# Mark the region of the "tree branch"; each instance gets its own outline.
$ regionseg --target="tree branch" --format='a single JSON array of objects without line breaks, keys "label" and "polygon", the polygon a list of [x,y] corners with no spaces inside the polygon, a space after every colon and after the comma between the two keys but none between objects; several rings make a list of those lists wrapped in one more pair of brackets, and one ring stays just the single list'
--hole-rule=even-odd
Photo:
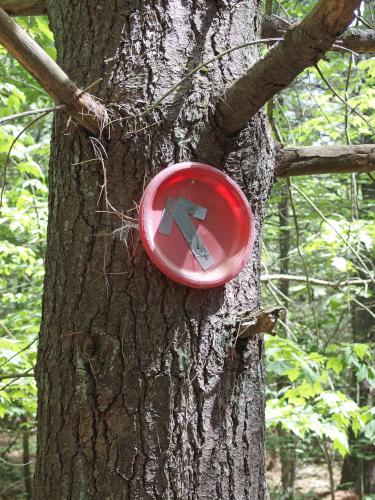
[{"label": "tree branch", "polygon": [[33,372],[31,373],[29,369],[27,372],[21,373],[7,373],[3,375],[0,375],[0,381],[8,379],[17,379],[25,377],[34,377],[34,373]]},{"label": "tree branch", "polygon": [[[349,28],[344,34],[337,38],[335,43],[342,46],[344,49],[348,49],[362,54],[366,53],[375,54],[375,30],[368,29],[366,30],[361,30],[354,28]],[[282,36],[284,32],[292,26],[296,26],[299,20],[293,19],[291,21],[270,15],[262,15],[261,34],[262,38],[270,38]],[[339,51],[339,47],[332,47],[332,50]]]},{"label": "tree branch", "polygon": [[[367,285],[372,282],[370,279],[366,280],[359,278],[353,278],[346,280],[335,282],[314,278],[309,277],[309,282],[314,285],[336,288],[340,288],[348,286],[357,285]],[[281,274],[267,274],[260,277],[261,282],[278,281],[283,281],[302,282],[306,284],[307,280],[306,276],[295,275]]]},{"label": "tree branch", "polygon": [[90,132],[96,134],[100,133],[102,127],[108,120],[106,109],[89,94],[82,92],[69,78],[64,72],[22,28],[0,7],[0,42],[41,85],[57,104],[64,104],[68,107],[68,111],[74,118],[78,122]]},{"label": "tree branch", "polygon": [[375,145],[367,144],[358,146],[319,146],[303,147],[299,148],[291,147],[280,150],[277,163],[276,174],[279,177],[346,173],[354,172],[359,173],[367,173],[375,170]]},{"label": "tree branch", "polygon": [[0,0],[0,7],[10,14],[13,15],[23,16],[28,15],[43,15],[47,14],[44,0]]},{"label": "tree branch", "polygon": [[61,110],[65,109],[65,105],[61,105],[57,106],[52,107],[35,109],[19,113],[12,115],[10,115],[0,118],[0,125],[1,125],[7,122],[28,116],[37,114],[41,114],[54,111]]},{"label": "tree branch", "polygon": [[332,45],[338,36],[345,31],[353,19],[355,10],[359,7],[361,0],[319,0],[311,12],[303,19],[301,23],[287,30],[283,42],[276,44],[266,55],[258,61],[241,77],[234,82],[227,90],[222,100],[218,101],[215,116],[216,122],[226,135],[230,136],[239,132],[250,118],[273,96],[289,85],[304,69],[315,64]]}]

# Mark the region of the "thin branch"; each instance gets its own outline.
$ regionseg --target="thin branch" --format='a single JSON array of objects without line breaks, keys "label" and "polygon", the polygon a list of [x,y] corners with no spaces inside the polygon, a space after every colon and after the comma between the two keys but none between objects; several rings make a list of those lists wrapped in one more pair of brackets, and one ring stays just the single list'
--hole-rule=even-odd
[{"label": "thin branch", "polygon": [[100,83],[103,81],[103,76],[92,83],[80,92],[77,97],[79,98],[84,94],[91,90],[95,87]]},{"label": "thin branch", "polygon": [[275,299],[277,303],[280,307],[284,307],[284,304],[280,299],[272,288],[268,282],[267,287],[268,289]]},{"label": "thin branch", "polygon": [[285,302],[284,304],[290,302],[288,303],[292,303],[294,302],[293,299],[292,299],[286,295],[285,294],[281,289],[272,282],[269,282],[268,285],[269,285],[271,289],[273,289],[275,293],[279,295]]},{"label": "thin branch", "polygon": [[297,191],[309,204],[318,214],[322,219],[336,234],[346,247],[350,249],[352,253],[356,256],[358,260],[363,267],[363,271],[367,272],[368,275],[371,282],[375,283],[375,279],[371,272],[362,258],[353,246],[348,242],[346,240],[343,236],[325,216],[310,198],[294,184],[291,184],[291,187]]},{"label": "thin branch", "polygon": [[1,457],[0,456],[0,461],[8,465],[18,467],[23,467],[35,462],[35,460],[32,460],[28,462],[24,463],[16,463],[7,461]]},{"label": "thin branch", "polygon": [[332,93],[346,106],[354,113],[358,115],[366,124],[372,132],[374,134],[375,134],[375,130],[369,122],[362,113],[361,113],[355,108],[350,105],[331,85],[325,77],[318,65],[316,63],[315,67],[317,70],[320,76],[327,86]]},{"label": "thin branch", "polygon": [[276,45],[262,58],[253,65],[243,76],[238,79],[228,88],[223,97],[217,104],[215,116],[216,122],[219,127],[226,135],[231,136],[239,132],[253,115],[273,96],[285,88],[306,68],[314,65],[334,43],[337,35],[345,31],[354,18],[354,12],[359,6],[362,0],[319,0],[309,14],[296,26],[288,30],[285,35],[284,42]]},{"label": "thin branch", "polygon": [[[328,287],[337,288],[341,288],[349,286],[365,286],[372,282],[370,279],[353,278],[348,280],[339,281],[335,282],[316,278],[309,277],[309,282],[314,285]],[[302,282],[306,284],[307,280],[306,276],[297,275],[281,274],[268,274],[264,275],[261,275],[261,282],[283,281]]]},{"label": "thin branch", "polygon": [[[348,101],[348,93],[352,70],[353,59],[354,58],[350,57],[349,62],[346,80],[345,85],[345,100]],[[350,142],[349,129],[349,119],[348,106],[345,106],[345,117],[344,122],[345,130],[345,134],[347,145],[350,145],[351,141]]]},{"label": "thin branch", "polygon": [[306,281],[308,294],[309,303],[311,310],[313,314],[315,329],[317,345],[319,351],[320,338],[320,334],[318,322],[315,308],[313,295],[310,283],[310,278],[307,263],[301,248],[300,241],[301,237],[300,236],[299,222],[297,216],[294,200],[293,193],[291,189],[291,183],[289,178],[287,181],[290,204],[292,210],[292,214],[295,226],[296,234],[296,243],[297,251],[299,255],[302,262],[305,274]]},{"label": "thin branch", "polygon": [[277,126],[273,116],[274,104],[275,102],[273,98],[267,103],[267,111],[268,119],[270,123],[272,130],[278,142],[283,143],[280,132]]},{"label": "thin branch", "polygon": [[19,431],[14,435],[12,441],[9,437],[9,441],[7,444],[6,448],[1,451],[1,458],[5,457],[17,442],[19,437]]},{"label": "thin branch", "polygon": [[345,52],[349,53],[354,56],[358,57],[359,55],[360,54],[348,48],[338,44],[333,44],[332,47],[333,51],[335,49],[339,51],[340,52]]},{"label": "thin branch", "polygon": [[60,106],[56,106],[50,107],[37,109],[19,113],[12,115],[6,116],[2,118],[0,118],[0,125],[1,125],[7,122],[28,116],[36,114],[41,114],[58,110],[66,109],[66,105],[58,105]]},{"label": "thin branch", "polygon": [[3,169],[3,173],[2,184],[0,194],[0,209],[2,208],[4,191],[5,191],[7,172],[7,170],[10,158],[11,152],[15,144],[22,134],[32,126],[38,121],[49,114],[49,110],[33,120],[25,127],[20,131],[12,142],[7,154],[7,156],[4,163]]},{"label": "thin branch", "polygon": [[205,68],[209,65],[219,60],[228,54],[235,51],[254,45],[279,42],[283,40],[283,39],[279,37],[277,38],[267,38],[254,40],[228,49],[218,54],[212,58],[203,62],[189,72],[165,93],[141,113],[134,118],[142,118],[148,115],[152,111],[160,105],[166,98],[174,92],[182,85],[186,82],[193,76],[201,70]]},{"label": "thin branch", "polygon": [[[309,70],[308,74],[308,78],[309,84],[306,83],[304,78],[302,77],[298,77],[298,80],[303,84],[318,107],[320,111],[320,112],[324,117],[332,129],[333,125],[323,108],[318,101],[315,96],[313,91],[310,89],[311,82],[310,78],[311,74]],[[302,124],[302,116],[301,118],[301,126]]]},{"label": "thin branch", "polygon": [[8,328],[3,322],[4,321],[0,321],[0,325],[10,337],[14,339],[14,336]]},{"label": "thin branch", "polygon": [[24,481],[24,478],[22,478],[18,480],[5,487],[4,489],[0,491],[0,495],[4,495],[4,493],[5,493],[13,488],[14,488],[20,483]]},{"label": "thin branch", "polygon": [[357,19],[361,21],[364,26],[365,26],[371,30],[373,29],[373,26],[369,23],[368,22],[368,21],[358,14],[356,15]]},{"label": "thin branch", "polygon": [[[9,382],[0,388],[0,392],[4,390],[8,387],[14,383],[19,379],[17,378],[12,379],[10,382]],[[24,376],[28,373],[32,371],[33,369],[34,371],[34,367],[31,368],[25,372]]]},{"label": "thin branch", "polygon": [[325,340],[323,348],[323,352],[325,352],[325,351],[335,337],[340,327],[346,312],[346,309],[344,309],[341,313],[338,321],[333,331]]},{"label": "thin branch", "polygon": [[278,5],[281,11],[285,12],[284,13],[288,18],[289,19],[290,17],[287,10],[286,9],[279,0],[276,0],[276,2]]},{"label": "thin branch", "polygon": [[23,85],[33,89],[42,95],[46,95],[44,90],[43,89],[31,84],[28,82],[17,79],[4,74],[1,74],[0,72],[0,79],[8,81],[12,83],[15,83]]},{"label": "thin branch", "polygon": [[34,373],[25,372],[23,373],[9,373],[2,375],[0,375],[0,381],[8,379],[17,379],[25,377],[34,377]]},{"label": "thin branch", "polygon": [[373,0],[371,0],[367,2],[366,1],[368,9],[370,14],[372,25],[373,26],[375,26],[375,18],[373,13],[372,10],[371,1]]},{"label": "thin branch", "polygon": [[350,299],[363,309],[371,316],[375,319],[375,315],[373,311],[370,309],[364,304],[359,301],[354,297],[350,297],[352,298]]},{"label": "thin branch", "polygon": [[0,368],[3,368],[2,367],[13,359],[20,354],[25,351],[33,345],[38,339],[38,337],[35,337],[30,343],[13,355],[0,365]]},{"label": "thin branch", "polygon": [[[281,105],[277,96],[274,97],[275,102],[277,105],[278,110],[284,119],[288,126],[289,132],[291,139],[292,144],[295,144],[295,139],[292,125],[288,116],[284,109],[284,106]],[[279,123],[281,123],[280,119],[279,118]]]}]

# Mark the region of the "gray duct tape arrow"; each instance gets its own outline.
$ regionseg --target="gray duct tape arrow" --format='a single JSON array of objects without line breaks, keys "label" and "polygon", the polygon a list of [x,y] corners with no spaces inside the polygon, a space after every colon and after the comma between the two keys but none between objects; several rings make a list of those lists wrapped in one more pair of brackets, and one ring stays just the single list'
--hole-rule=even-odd
[{"label": "gray duct tape arrow", "polygon": [[178,197],[177,199],[167,198],[164,210],[158,230],[162,234],[167,235],[171,234],[173,219],[179,228],[193,254],[199,263],[203,270],[207,270],[214,262],[214,261],[204,243],[199,236],[189,216],[190,215],[202,221],[206,218],[207,209],[196,204],[182,197]]}]

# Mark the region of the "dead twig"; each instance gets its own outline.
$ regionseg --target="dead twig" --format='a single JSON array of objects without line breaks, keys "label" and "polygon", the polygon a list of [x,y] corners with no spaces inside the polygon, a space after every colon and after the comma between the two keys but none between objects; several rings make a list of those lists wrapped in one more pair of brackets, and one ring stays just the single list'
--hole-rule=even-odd
[{"label": "dead twig", "polygon": [[53,112],[54,111],[67,109],[65,105],[59,105],[57,106],[37,109],[19,113],[0,118],[0,125],[1,125],[10,121],[36,114],[40,114]]},{"label": "dead twig", "polygon": [[[0,375],[0,382],[1,380],[12,379],[17,379],[25,377],[34,377],[34,373],[29,373],[29,371],[22,373],[9,373],[2,375]],[[34,369],[33,367],[32,369]]]},{"label": "dead twig", "polygon": [[92,83],[87,87],[80,92],[77,96],[78,99],[84,94],[88,92],[90,90],[96,86],[102,81],[103,81],[103,76]]}]

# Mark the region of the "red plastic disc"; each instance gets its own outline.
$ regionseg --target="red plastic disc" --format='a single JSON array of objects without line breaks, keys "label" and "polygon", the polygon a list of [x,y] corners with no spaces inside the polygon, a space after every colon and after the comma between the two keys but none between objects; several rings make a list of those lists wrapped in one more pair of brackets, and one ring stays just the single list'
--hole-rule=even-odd
[{"label": "red plastic disc", "polygon": [[152,262],[169,278],[183,285],[195,288],[210,288],[220,286],[232,279],[242,270],[250,256],[254,239],[254,220],[250,205],[238,185],[224,173],[209,165],[191,162],[177,164],[167,168],[154,177],[145,190],[140,204],[139,219],[140,232],[143,244]]}]

